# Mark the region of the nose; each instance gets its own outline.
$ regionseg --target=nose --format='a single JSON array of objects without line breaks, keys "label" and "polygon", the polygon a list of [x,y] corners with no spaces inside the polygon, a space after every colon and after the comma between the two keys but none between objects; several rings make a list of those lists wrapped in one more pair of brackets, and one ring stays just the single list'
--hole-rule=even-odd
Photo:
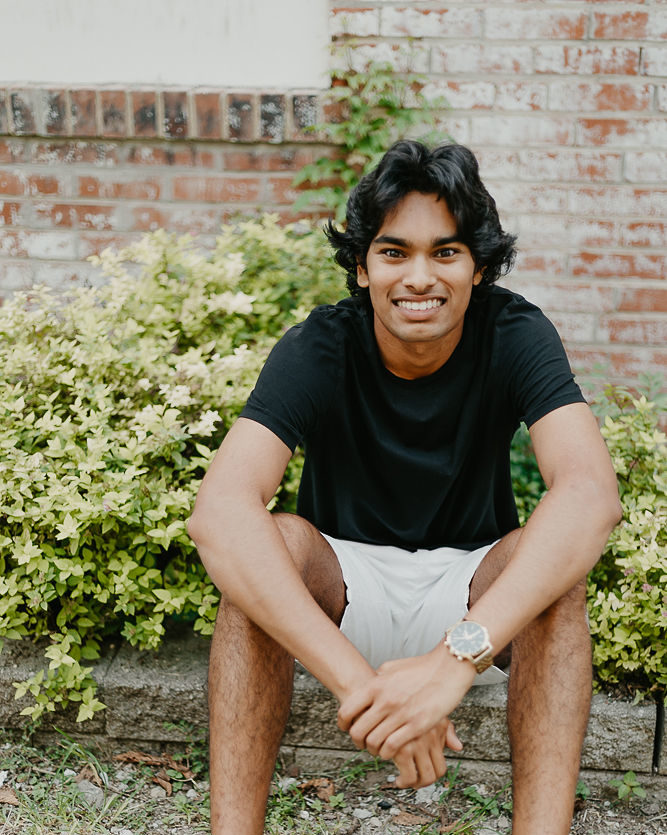
[{"label": "nose", "polygon": [[436,277],[433,272],[431,261],[428,257],[420,255],[411,258],[406,261],[406,268],[403,283],[407,288],[417,294],[422,294],[428,292],[434,285],[436,281]]}]

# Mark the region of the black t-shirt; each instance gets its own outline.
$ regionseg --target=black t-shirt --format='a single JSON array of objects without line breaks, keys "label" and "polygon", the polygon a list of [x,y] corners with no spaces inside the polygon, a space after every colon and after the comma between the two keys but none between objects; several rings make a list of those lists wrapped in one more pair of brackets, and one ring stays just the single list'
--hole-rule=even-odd
[{"label": "black t-shirt", "polygon": [[325,533],[338,538],[414,549],[446,546],[471,549],[491,542],[518,526],[509,465],[509,446],[520,421],[529,425],[560,406],[585,400],[575,382],[557,331],[538,308],[506,289],[492,286],[484,300],[470,302],[461,339],[449,360],[432,375],[412,380],[396,377],[383,365],[374,336],[372,308],[363,299],[353,297],[314,310],[306,321],[290,329],[273,349],[241,415],[269,427],[292,451],[301,442],[305,450],[305,462],[296,511]]}]

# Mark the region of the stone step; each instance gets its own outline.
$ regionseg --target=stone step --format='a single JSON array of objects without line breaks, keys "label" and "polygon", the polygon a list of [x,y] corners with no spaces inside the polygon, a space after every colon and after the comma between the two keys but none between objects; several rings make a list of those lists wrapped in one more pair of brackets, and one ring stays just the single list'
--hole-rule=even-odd
[{"label": "stone step", "polygon": [[[157,653],[137,650],[126,644],[110,648],[92,671],[99,685],[98,697],[108,706],[87,723],[76,724],[76,707],[49,715],[43,729],[54,726],[85,741],[89,740],[104,748],[118,750],[125,745],[161,746],[184,742],[196,735],[204,735],[207,727],[206,681],[209,643],[188,630],[180,629],[169,635]],[[586,770],[651,774],[656,717],[655,704],[634,705],[598,694],[594,696],[581,765]],[[316,679],[297,665],[291,714],[283,741],[283,756],[303,767],[335,766],[357,753],[348,737],[336,728],[336,701]],[[465,747],[459,758],[480,763],[505,764],[510,760],[505,720],[506,685],[474,686],[452,716]],[[25,725],[27,719],[19,715],[30,699],[15,700],[12,682],[24,680],[45,664],[42,649],[27,641],[6,641],[0,655],[0,728],[16,729]],[[667,754],[663,758],[658,780],[667,786]]]}]

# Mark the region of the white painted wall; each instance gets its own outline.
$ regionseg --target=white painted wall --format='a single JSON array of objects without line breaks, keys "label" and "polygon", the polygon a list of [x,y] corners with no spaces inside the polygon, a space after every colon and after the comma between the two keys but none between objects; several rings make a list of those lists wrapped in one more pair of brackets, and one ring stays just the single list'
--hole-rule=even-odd
[{"label": "white painted wall", "polygon": [[61,85],[101,84],[259,87],[264,88],[322,88],[328,86],[328,0],[0,0],[0,32],[3,38],[0,53],[0,83],[35,83]]}]

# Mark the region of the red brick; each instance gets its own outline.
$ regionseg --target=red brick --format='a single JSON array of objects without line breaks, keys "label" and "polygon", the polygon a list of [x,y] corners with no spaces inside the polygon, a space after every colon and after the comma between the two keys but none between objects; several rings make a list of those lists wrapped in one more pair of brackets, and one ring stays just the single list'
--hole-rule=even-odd
[{"label": "red brick", "polygon": [[297,94],[292,97],[292,116],[293,130],[291,131],[290,138],[296,138],[302,140],[315,140],[316,138],[313,128],[319,121],[319,99],[317,95],[311,94]]},{"label": "red brick", "polygon": [[127,103],[125,91],[102,90],[99,94],[99,98],[101,111],[102,131],[104,136],[115,137],[123,137],[128,134],[127,125]]},{"label": "red brick", "polygon": [[132,219],[131,226],[132,230],[145,231],[154,231],[159,228],[166,228],[168,224],[165,212],[153,206],[134,207],[131,212]]},{"label": "red brick", "polygon": [[226,96],[227,106],[227,125],[228,135],[231,140],[246,141],[252,141],[255,137],[255,114],[257,107],[255,95],[247,94],[231,93]]},{"label": "red brick", "polygon": [[221,152],[217,149],[191,143],[180,145],[171,145],[163,144],[159,145],[138,143],[126,145],[126,161],[132,165],[198,168],[216,168],[220,167]]},{"label": "red brick", "polygon": [[577,121],[579,141],[581,145],[613,145],[626,147],[631,146],[660,146],[667,145],[667,121],[663,119],[641,119],[595,118],[582,118]]},{"label": "red brick", "polygon": [[592,37],[601,39],[618,40],[637,40],[646,38],[649,34],[648,29],[649,16],[647,11],[626,11],[622,12],[593,12],[592,23]]},{"label": "red brick", "polygon": [[172,138],[183,138],[188,136],[189,132],[188,127],[188,111],[187,94],[183,91],[166,91],[162,94],[164,111],[163,122],[163,128],[165,137]]},{"label": "red brick", "polygon": [[645,316],[641,318],[605,317],[600,321],[600,335],[605,337],[610,343],[619,343],[645,345],[667,345],[667,315],[659,318],[649,318]]},{"label": "red brick", "polygon": [[26,154],[25,152],[27,147],[26,143],[19,139],[10,139],[4,140],[0,139],[0,164],[9,163],[21,163],[25,162]]},{"label": "red brick", "polygon": [[0,201],[0,226],[18,225],[22,204],[16,202],[6,201]]},{"label": "red brick", "polygon": [[49,90],[44,92],[45,106],[45,125],[46,133],[50,135],[66,135],[68,132],[67,119],[67,110],[66,95],[64,90]]},{"label": "red brick", "polygon": [[582,40],[585,36],[587,27],[587,13],[578,11],[554,11],[546,9],[509,9],[505,7],[498,7],[485,10],[486,26],[486,37],[490,39],[508,39],[517,40],[550,39]]},{"label": "red brick", "polygon": [[207,139],[220,139],[222,136],[222,113],[220,97],[219,93],[208,92],[194,93],[194,105],[196,117],[196,129],[192,134],[196,136]]},{"label": "red brick", "polygon": [[598,45],[600,46],[582,46],[554,44],[545,44],[535,48],[535,73],[594,75],[606,74],[636,75],[639,71],[641,51],[639,47]]},{"label": "red brick", "polygon": [[261,181],[257,178],[207,177],[176,177],[173,183],[173,189],[174,199],[198,202],[233,202],[250,203],[259,200],[261,186]]},{"label": "red brick", "polygon": [[44,175],[30,175],[28,178],[28,193],[35,195],[51,195],[62,194],[64,190],[63,185],[57,177]]},{"label": "red brick", "polygon": [[269,142],[283,142],[285,135],[285,96],[276,94],[260,95],[260,138]]},{"label": "red brick", "polygon": [[10,132],[7,108],[8,97],[5,90],[0,89],[0,134],[7,134]]},{"label": "red brick", "polygon": [[118,155],[119,145],[108,141],[97,141],[49,142],[39,142],[32,145],[31,162],[48,165],[89,163],[100,166],[114,166],[119,162]]},{"label": "red brick", "polygon": [[131,234],[124,234],[116,232],[92,232],[82,231],[77,233],[77,238],[79,242],[79,256],[82,260],[92,255],[96,255],[106,248],[111,248],[116,250],[124,248],[137,241],[138,237],[137,233]]},{"label": "red brick", "polygon": [[648,110],[651,105],[651,86],[647,84],[613,83],[607,82],[582,83],[569,82],[555,82],[550,88],[550,110],[581,111],[609,110],[615,112]]},{"label": "red brick", "polygon": [[565,255],[560,253],[554,253],[539,251],[527,251],[520,248],[517,259],[517,270],[520,274],[527,273],[535,273],[541,275],[563,275],[565,272]]},{"label": "red brick", "polygon": [[36,217],[48,220],[52,227],[70,227],[83,229],[108,230],[116,229],[115,215],[117,208],[110,206],[71,204],[62,204],[51,204],[35,207]]},{"label": "red brick", "polygon": [[620,243],[625,246],[640,247],[649,247],[664,248],[667,237],[667,226],[661,222],[637,221],[639,222],[629,223],[620,227]]},{"label": "red brick", "polygon": [[291,186],[293,177],[288,177],[269,177],[267,184],[267,202],[270,204],[292,204],[297,198],[299,191]]},{"label": "red brick", "polygon": [[309,163],[322,156],[323,152],[309,148],[292,147],[279,149],[254,147],[250,149],[232,148],[223,150],[223,162],[224,170],[231,171],[287,171],[296,172]]},{"label": "red brick", "polygon": [[10,107],[12,116],[13,128],[13,132],[18,135],[33,134],[37,132],[37,127],[34,100],[34,96],[32,91],[13,91],[10,96]]},{"label": "red brick", "polygon": [[600,278],[617,278],[656,279],[665,277],[665,256],[642,253],[637,254],[611,253],[600,254],[587,252],[582,252],[571,257],[571,271],[573,276],[588,276]]},{"label": "red brick", "polygon": [[73,136],[93,136],[97,135],[96,113],[97,113],[96,102],[96,92],[91,89],[70,90],[70,107],[72,130]]},{"label": "red brick", "polygon": [[0,170],[0,195],[21,196],[25,194],[27,189],[26,180],[24,176],[16,173],[4,170]]},{"label": "red brick", "polygon": [[78,194],[82,197],[92,197],[104,199],[128,199],[151,200],[159,199],[162,191],[159,180],[149,178],[144,180],[134,178],[123,181],[117,179],[113,180],[105,180],[90,176],[83,176],[78,178]]},{"label": "red brick", "polygon": [[667,288],[624,288],[622,292],[621,299],[617,309],[622,312],[667,312]]},{"label": "red brick", "polygon": [[133,122],[134,135],[142,137],[153,137],[157,136],[157,96],[155,91],[134,91],[130,93],[131,107]]}]

